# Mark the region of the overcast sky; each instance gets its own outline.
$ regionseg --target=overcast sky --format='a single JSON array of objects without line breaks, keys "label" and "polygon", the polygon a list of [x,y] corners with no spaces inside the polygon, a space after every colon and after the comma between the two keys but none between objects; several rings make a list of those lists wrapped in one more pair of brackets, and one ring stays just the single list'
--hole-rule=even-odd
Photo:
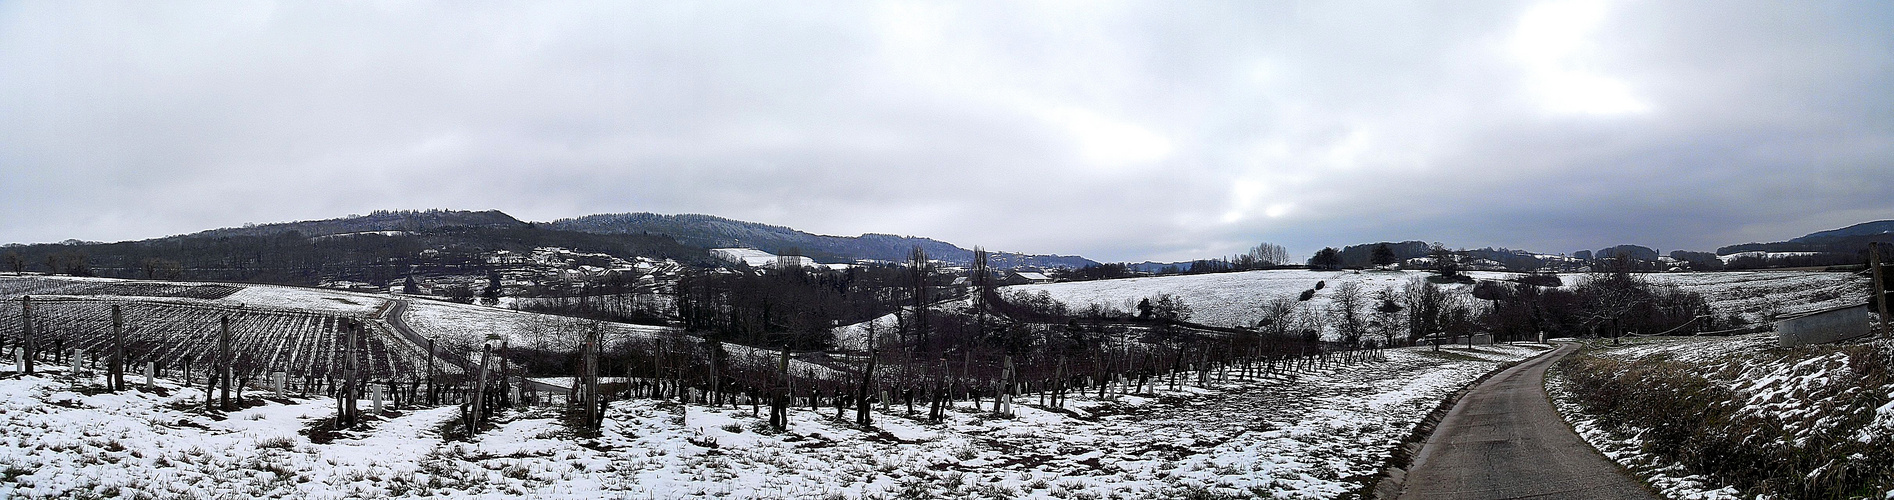
[{"label": "overcast sky", "polygon": [[593,3],[353,2],[0,2],[0,242],[142,239],[247,223],[330,218],[379,209],[498,209],[534,221],[610,212],[704,213],[831,234],[896,233],[1017,252],[1079,254],[1101,261],[1175,260],[1233,254],[1267,240],[1303,256],[1323,246],[1417,239],[1461,247],[1500,246],[1558,253],[1630,242],[1666,251],[1781,239],[1894,215],[1894,5],[1887,2],[1243,2],[751,3],[662,1]]}]

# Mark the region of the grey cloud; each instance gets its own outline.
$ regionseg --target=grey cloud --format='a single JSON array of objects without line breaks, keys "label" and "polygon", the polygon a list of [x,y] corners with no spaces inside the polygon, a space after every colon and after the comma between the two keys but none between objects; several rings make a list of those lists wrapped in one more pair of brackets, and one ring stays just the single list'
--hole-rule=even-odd
[{"label": "grey cloud", "polygon": [[1888,45],[1894,10],[1877,3],[1607,3],[1590,35],[1522,57],[1520,20],[1545,4],[1376,3],[894,3],[643,2],[538,4],[318,3],[85,4],[14,2],[0,7],[0,192],[0,241],[127,240],[251,222],[331,217],[381,208],[496,208],[537,220],[616,211],[701,212],[838,234],[885,231],[1028,252],[1077,253],[1104,260],[1184,259],[1234,253],[1261,240],[1284,244],[1297,254],[1323,247],[1392,238],[1565,251],[1625,242],[1696,249],[1800,234],[1894,214],[1894,185],[1884,179],[1894,147],[1894,50]]}]

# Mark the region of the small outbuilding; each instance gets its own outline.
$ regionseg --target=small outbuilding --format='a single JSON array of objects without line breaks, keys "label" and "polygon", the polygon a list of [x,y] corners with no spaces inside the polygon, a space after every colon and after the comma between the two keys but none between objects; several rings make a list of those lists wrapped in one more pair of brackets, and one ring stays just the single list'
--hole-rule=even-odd
[{"label": "small outbuilding", "polygon": [[1842,341],[1866,336],[1871,332],[1868,304],[1862,303],[1783,317],[1774,322],[1778,335],[1779,345],[1786,347]]},{"label": "small outbuilding", "polygon": [[1008,282],[1029,284],[1042,283],[1051,283],[1053,279],[1040,272],[1022,271],[1012,271],[1008,277]]}]

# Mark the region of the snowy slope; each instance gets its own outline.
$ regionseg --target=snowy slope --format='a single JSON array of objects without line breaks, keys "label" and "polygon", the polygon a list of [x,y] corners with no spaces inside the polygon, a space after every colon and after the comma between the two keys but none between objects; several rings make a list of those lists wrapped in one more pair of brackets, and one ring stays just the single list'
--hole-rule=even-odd
[{"label": "snowy slope", "polygon": [[[1694,431],[1704,435],[1693,440],[1706,447],[1761,444],[1768,452],[1789,451],[1768,457],[1794,456],[1805,462],[1789,469],[1758,470],[1754,475],[1794,471],[1770,477],[1791,491],[1798,480],[1817,482],[1816,475],[1846,474],[1858,484],[1879,484],[1881,488],[1865,492],[1854,489],[1849,498],[1866,493],[1894,499],[1894,476],[1890,476],[1885,454],[1874,464],[1857,449],[1884,450],[1894,441],[1894,383],[1885,374],[1885,363],[1894,358],[1894,341],[1780,348],[1773,333],[1728,337],[1660,338],[1634,339],[1624,346],[1593,345],[1591,353],[1601,358],[1635,363],[1638,370],[1658,370],[1670,365],[1698,375],[1717,392],[1690,385],[1665,389],[1693,395],[1718,394],[1717,407],[1734,409],[1731,414],[1713,419]],[[1734,499],[1768,497],[1701,474],[1652,450],[1645,440],[1651,430],[1633,423],[1611,426],[1610,420],[1586,412],[1561,364],[1547,384],[1554,403],[1578,432],[1594,446],[1672,498]]]}]

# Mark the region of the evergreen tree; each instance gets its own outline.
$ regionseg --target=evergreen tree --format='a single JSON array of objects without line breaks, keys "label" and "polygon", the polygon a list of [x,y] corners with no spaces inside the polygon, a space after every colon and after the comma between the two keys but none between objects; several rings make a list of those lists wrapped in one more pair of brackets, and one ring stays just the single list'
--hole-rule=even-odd
[{"label": "evergreen tree", "polygon": [[1395,264],[1398,260],[1391,248],[1385,242],[1376,244],[1373,248],[1371,255],[1371,261],[1374,266],[1387,266]]},{"label": "evergreen tree", "polygon": [[1340,251],[1332,247],[1327,247],[1317,252],[1308,262],[1310,268],[1318,270],[1335,270],[1341,267]]}]

